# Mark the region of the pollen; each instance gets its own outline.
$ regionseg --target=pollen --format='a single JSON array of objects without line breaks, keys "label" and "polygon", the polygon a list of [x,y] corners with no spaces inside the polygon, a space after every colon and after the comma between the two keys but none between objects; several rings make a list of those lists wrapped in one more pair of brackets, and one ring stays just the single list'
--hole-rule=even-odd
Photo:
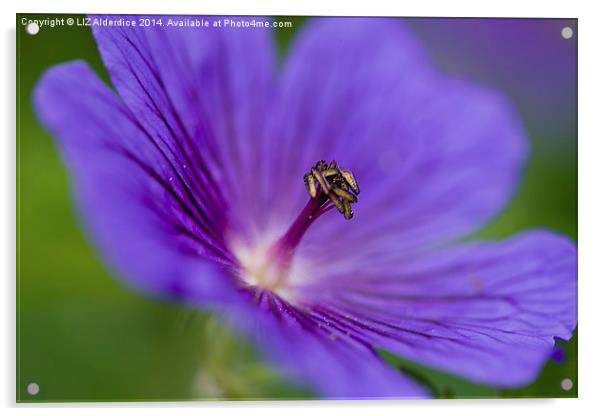
[{"label": "pollen", "polygon": [[304,182],[310,197],[313,199],[329,202],[348,220],[353,217],[353,212],[351,204],[358,202],[357,196],[360,192],[359,186],[352,172],[337,165],[335,160],[328,164],[323,160],[319,160],[304,176]]}]

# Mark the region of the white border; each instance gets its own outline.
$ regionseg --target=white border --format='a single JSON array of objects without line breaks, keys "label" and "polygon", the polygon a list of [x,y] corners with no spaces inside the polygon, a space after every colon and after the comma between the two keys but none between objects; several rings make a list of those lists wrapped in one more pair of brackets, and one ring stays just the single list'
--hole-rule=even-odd
[{"label": "white border", "polygon": [[[602,235],[600,218],[602,214],[600,184],[602,160],[600,108],[602,63],[599,49],[602,31],[601,18],[592,1],[561,1],[529,2],[522,0],[472,1],[468,0],[395,2],[391,0],[328,2],[324,0],[273,0],[255,1],[247,0],[227,1],[181,2],[148,0],[124,4],[124,0],[105,0],[101,2],[89,0],[70,1],[62,0],[24,0],[16,5],[3,3],[0,18],[3,24],[1,91],[8,92],[2,101],[1,124],[7,134],[2,142],[0,194],[5,202],[1,205],[0,226],[4,235],[1,241],[0,264],[4,266],[2,318],[1,366],[0,389],[1,404],[9,408],[8,414],[18,411],[27,413],[41,411],[45,414],[80,414],[82,407],[92,414],[103,414],[110,408],[122,408],[130,414],[164,415],[167,408],[178,408],[178,412],[197,415],[206,412],[217,414],[245,411],[245,415],[297,414],[316,413],[330,413],[334,410],[360,415],[373,408],[383,414],[398,414],[417,410],[448,415],[505,415],[518,411],[544,412],[548,415],[586,412],[599,407],[602,370],[600,363],[601,328],[599,322],[602,288],[602,267],[595,259],[601,256],[596,237]],[[215,403],[52,405],[15,405],[15,147],[15,17],[16,13],[71,13],[88,12],[111,13],[146,13],[292,15],[383,15],[418,16],[558,17],[578,18],[579,56],[579,274],[579,399],[545,400],[501,400],[405,402],[326,402],[268,403]]]}]

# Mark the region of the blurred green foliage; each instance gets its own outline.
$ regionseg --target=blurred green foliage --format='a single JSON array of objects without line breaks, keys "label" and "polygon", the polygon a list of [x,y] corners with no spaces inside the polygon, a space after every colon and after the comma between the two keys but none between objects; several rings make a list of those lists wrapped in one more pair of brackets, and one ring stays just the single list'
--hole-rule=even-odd
[{"label": "blurred green foliage", "polygon": [[[89,29],[73,26],[43,28],[35,37],[26,34],[21,23],[21,17],[35,18],[30,14],[17,16],[17,349],[17,401],[127,401],[150,400],[310,398],[309,391],[280,378],[275,370],[266,364],[253,348],[207,314],[168,302],[149,299],[129,290],[113,277],[82,232],[69,194],[69,180],[51,138],[39,125],[32,111],[30,97],[36,81],[49,66],[75,59],[84,59],[107,81],[107,76]],[[504,236],[528,227],[539,226],[549,227],[576,238],[576,137],[564,137],[551,149],[542,138],[534,138],[532,158],[526,170],[522,185],[507,211],[478,235],[489,237]],[[437,397],[575,397],[577,390],[576,335],[566,346],[566,360],[561,364],[549,361],[536,382],[526,388],[505,391],[477,385],[406,361],[383,352],[387,360],[431,387]],[[293,18],[294,28],[274,31],[283,56],[295,29],[302,24],[303,18]],[[560,387],[561,380],[568,377],[574,381],[574,389],[565,393]],[[39,394],[30,397],[25,390],[32,381],[40,385]]]}]

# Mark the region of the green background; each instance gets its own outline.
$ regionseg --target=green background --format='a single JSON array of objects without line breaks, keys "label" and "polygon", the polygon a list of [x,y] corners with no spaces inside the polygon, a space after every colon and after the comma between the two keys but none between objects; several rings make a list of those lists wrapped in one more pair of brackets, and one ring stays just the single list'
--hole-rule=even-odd
[{"label": "green background", "polygon": [[[17,15],[17,361],[17,401],[125,401],[149,400],[311,398],[312,392],[281,379],[275,370],[266,364],[255,350],[209,315],[171,303],[146,298],[125,288],[105,266],[80,229],[68,187],[69,180],[51,137],[42,129],[32,111],[30,97],[36,81],[44,70],[57,63],[74,59],[85,59],[106,81],[107,77],[89,28],[69,27],[44,28],[35,36],[26,35],[20,17],[39,18],[47,15]],[[553,137],[538,137],[537,132],[542,131],[523,106],[521,110],[532,137],[532,156],[517,194],[505,212],[477,235],[501,238],[528,227],[548,227],[577,238],[577,186],[576,129],[572,126]],[[405,361],[382,352],[389,361],[430,386],[437,397],[575,397],[577,393],[577,334],[565,345],[566,357],[563,363],[549,362],[534,383],[521,389],[505,390],[482,386]],[[303,18],[279,18],[293,21],[293,29],[279,29],[274,31],[280,51],[284,54],[294,31],[303,24]],[[572,378],[575,387],[566,393],[559,384],[563,378]],[[34,381],[41,387],[38,395],[29,396],[25,388]],[[457,68],[440,59],[439,66]],[[437,51],[435,47],[432,54],[437,62]]]}]

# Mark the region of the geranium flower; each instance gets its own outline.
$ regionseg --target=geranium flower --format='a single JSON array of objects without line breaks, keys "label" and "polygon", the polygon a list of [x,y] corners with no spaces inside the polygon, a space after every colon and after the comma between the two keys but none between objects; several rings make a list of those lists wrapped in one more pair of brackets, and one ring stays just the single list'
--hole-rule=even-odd
[{"label": "geranium flower", "polygon": [[[105,258],[126,282],[145,292],[215,310],[263,347],[264,355],[279,365],[287,376],[303,382],[325,397],[422,397],[429,393],[413,379],[385,364],[376,347],[477,382],[506,387],[531,382],[553,350],[555,338],[569,339],[576,324],[576,249],[573,241],[547,230],[527,231],[501,241],[467,242],[462,240],[499,213],[517,185],[527,154],[527,138],[513,107],[498,93],[443,74],[432,67],[422,49],[398,20],[363,18],[319,18],[304,25],[279,68],[270,30],[263,28],[94,27],[94,36],[116,92],[109,89],[84,62],[69,62],[46,71],[34,92],[38,115],[55,137],[71,174],[73,191],[87,230]],[[232,18],[259,22],[261,18]]]}]

